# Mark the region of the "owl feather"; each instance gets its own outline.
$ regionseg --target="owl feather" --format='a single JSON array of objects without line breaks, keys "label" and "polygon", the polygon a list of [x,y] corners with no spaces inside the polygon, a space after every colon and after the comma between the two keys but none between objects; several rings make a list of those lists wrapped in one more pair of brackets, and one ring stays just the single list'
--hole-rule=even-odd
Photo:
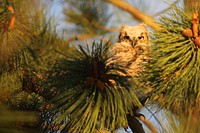
[{"label": "owl feather", "polygon": [[140,25],[130,26],[125,25],[121,27],[118,43],[115,44],[111,51],[111,54],[112,58],[110,62],[110,63],[115,65],[116,64],[120,65],[126,68],[126,70],[124,71],[128,72],[126,73],[132,76],[139,76],[141,71],[144,71],[144,65],[147,61],[150,58],[146,55],[149,51],[150,47],[149,34],[145,24],[138,24]]}]

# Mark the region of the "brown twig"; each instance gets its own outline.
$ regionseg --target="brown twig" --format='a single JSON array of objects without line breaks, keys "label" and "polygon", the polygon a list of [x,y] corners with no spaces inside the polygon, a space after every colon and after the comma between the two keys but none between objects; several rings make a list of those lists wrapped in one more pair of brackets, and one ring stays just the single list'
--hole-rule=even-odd
[{"label": "brown twig", "polygon": [[143,22],[148,25],[155,30],[160,30],[160,26],[159,24],[155,22],[153,18],[147,15],[139,10],[132,6],[128,3],[123,0],[103,0],[106,1],[120,8],[121,9],[126,11],[133,15],[135,18]]},{"label": "brown twig", "polygon": [[69,43],[73,41],[80,41],[88,39],[94,36],[93,34],[81,34],[70,38],[66,40],[66,43]]},{"label": "brown twig", "polygon": [[109,28],[99,24],[93,21],[92,23],[95,27],[103,30],[109,32],[117,31],[121,29],[118,27],[113,27]]},{"label": "brown twig", "polygon": [[141,117],[136,117],[141,121],[150,129],[152,133],[158,133],[156,129],[152,123],[147,119],[143,116],[139,116]]}]

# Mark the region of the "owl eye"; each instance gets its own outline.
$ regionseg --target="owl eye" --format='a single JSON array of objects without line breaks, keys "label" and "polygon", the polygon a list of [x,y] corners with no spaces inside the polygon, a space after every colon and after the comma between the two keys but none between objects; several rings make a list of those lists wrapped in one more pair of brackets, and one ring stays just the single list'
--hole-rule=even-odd
[{"label": "owl eye", "polygon": [[138,39],[143,40],[144,38],[144,36],[139,36]]},{"label": "owl eye", "polygon": [[124,36],[124,40],[125,39],[129,40],[131,38],[128,36]]}]

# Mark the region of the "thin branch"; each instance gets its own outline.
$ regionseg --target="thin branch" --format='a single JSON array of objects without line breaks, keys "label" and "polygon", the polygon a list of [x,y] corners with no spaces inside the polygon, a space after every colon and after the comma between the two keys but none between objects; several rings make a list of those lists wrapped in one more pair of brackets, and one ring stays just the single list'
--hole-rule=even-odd
[{"label": "thin branch", "polygon": [[[66,40],[68,41],[65,42],[69,43],[73,41],[82,41],[93,37],[95,35],[91,33],[89,34],[82,34],[72,37]],[[104,26],[100,24],[95,21],[93,21],[89,23],[93,25],[98,29],[99,29],[103,30],[107,32],[111,32],[120,30],[120,27],[113,27],[109,28]]]},{"label": "thin branch", "polygon": [[152,28],[156,30],[160,30],[160,26],[159,24],[155,22],[153,18],[147,15],[139,10],[132,6],[128,3],[123,0],[103,0],[110,3],[116,6],[125,11],[129,12],[131,14],[137,19],[143,22],[148,25]]},{"label": "thin branch", "polygon": [[138,117],[137,118],[141,121],[150,129],[152,133],[158,133],[158,132],[152,123],[147,119],[143,116],[142,115]]},{"label": "thin branch", "polygon": [[99,24],[98,23],[93,21],[92,23],[95,27],[103,30],[109,32],[117,31],[120,30],[120,27],[113,27],[109,28]]},{"label": "thin branch", "polygon": [[73,41],[80,41],[88,39],[94,36],[93,34],[82,34],[75,36],[68,39],[66,41],[67,44]]}]

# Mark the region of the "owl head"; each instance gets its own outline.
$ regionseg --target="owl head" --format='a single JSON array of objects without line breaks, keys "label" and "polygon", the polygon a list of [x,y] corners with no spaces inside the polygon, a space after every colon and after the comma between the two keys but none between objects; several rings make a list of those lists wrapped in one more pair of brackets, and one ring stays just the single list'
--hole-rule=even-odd
[{"label": "owl head", "polygon": [[149,44],[149,36],[147,28],[145,24],[138,24],[140,25],[130,26],[125,25],[121,27],[119,38],[118,42],[121,43],[121,42],[125,42],[131,44],[133,46],[137,45],[139,43],[145,44]]}]

